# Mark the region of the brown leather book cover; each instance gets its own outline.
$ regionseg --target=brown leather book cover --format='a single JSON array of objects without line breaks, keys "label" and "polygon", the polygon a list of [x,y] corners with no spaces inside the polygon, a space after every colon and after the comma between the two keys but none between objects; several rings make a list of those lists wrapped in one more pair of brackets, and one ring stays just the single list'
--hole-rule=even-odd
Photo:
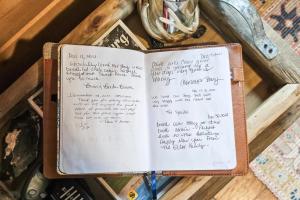
[{"label": "brown leather book cover", "polygon": [[[242,53],[241,46],[238,44],[226,44],[222,45],[207,45],[171,48],[156,50],[144,51],[145,53],[150,52],[173,50],[181,50],[195,48],[205,48],[215,46],[220,46],[228,48],[230,64],[232,75],[232,80],[231,84],[232,90],[232,96],[234,120],[235,139],[236,149],[236,155],[237,163],[236,168],[229,170],[204,170],[182,171],[164,171],[160,174],[167,176],[178,176],[201,175],[243,175],[247,173],[248,169],[248,147],[246,129],[246,121],[244,97],[244,79]],[[61,174],[57,172],[57,80],[58,82],[57,76],[58,58],[57,54],[58,44],[48,43],[44,47],[44,124],[43,147],[44,167],[43,171],[46,177],[51,178],[76,177],[98,176],[125,175],[123,174],[105,174],[73,175]]]}]

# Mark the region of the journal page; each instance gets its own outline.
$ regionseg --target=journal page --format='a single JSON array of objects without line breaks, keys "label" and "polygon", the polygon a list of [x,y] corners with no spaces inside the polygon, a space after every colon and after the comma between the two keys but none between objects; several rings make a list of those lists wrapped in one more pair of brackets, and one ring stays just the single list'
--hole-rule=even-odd
[{"label": "journal page", "polygon": [[61,48],[60,82],[59,112],[59,170],[64,173],[71,174],[93,173],[136,172],[149,170],[149,139],[146,110],[147,110],[145,93],[146,89],[145,81],[144,60],[144,54],[140,52],[131,50],[100,47],[73,45],[63,45]]},{"label": "journal page", "polygon": [[233,169],[236,165],[236,156],[234,126],[231,87],[229,56],[228,50],[224,47],[211,47],[206,48],[148,53],[145,58],[148,94],[149,123],[151,146],[151,162],[153,170],[212,170]]}]

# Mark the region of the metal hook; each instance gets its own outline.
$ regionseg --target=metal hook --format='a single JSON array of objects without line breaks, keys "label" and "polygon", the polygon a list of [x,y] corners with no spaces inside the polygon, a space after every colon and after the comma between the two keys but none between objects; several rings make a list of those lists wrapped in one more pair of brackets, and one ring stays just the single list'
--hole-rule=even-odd
[{"label": "metal hook", "polygon": [[233,8],[244,18],[248,25],[251,31],[254,44],[265,57],[270,60],[276,57],[278,53],[278,50],[276,46],[267,36],[264,30],[263,24],[261,19],[255,7],[247,0],[221,0],[219,1],[225,3]]}]

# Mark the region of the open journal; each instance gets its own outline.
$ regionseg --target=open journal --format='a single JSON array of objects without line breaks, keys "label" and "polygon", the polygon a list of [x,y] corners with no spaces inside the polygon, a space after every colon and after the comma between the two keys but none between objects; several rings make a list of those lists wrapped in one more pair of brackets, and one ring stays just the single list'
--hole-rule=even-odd
[{"label": "open journal", "polygon": [[[224,170],[232,170],[237,167],[238,162],[247,158],[240,159],[241,155],[237,156],[239,148],[236,137],[243,137],[242,147],[245,154],[246,150],[245,128],[240,134],[235,133],[235,124],[229,49],[224,46],[209,46],[205,48],[194,48],[159,51],[141,51],[92,46],[72,45],[60,45],[58,49],[59,53],[59,72],[58,97],[59,101],[58,128],[58,171],[65,174],[90,174],[128,172],[163,171]],[[243,115],[241,123],[244,128],[245,119]]]}]

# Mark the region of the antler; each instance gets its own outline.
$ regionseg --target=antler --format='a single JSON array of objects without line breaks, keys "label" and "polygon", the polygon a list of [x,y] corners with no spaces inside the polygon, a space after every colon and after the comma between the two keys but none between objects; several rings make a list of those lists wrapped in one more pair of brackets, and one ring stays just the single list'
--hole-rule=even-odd
[{"label": "antler", "polygon": [[[158,40],[164,42],[174,42],[182,40],[196,31],[199,24],[199,17],[200,13],[198,5],[194,5],[196,9],[191,13],[187,11],[185,16],[181,13],[175,12],[179,9],[170,2],[167,2],[168,7],[167,11],[172,20],[162,17],[162,13],[160,13],[159,6],[163,7],[162,6],[163,0],[161,0],[161,5],[159,5],[159,2],[155,0],[151,0],[151,8],[148,0],[138,0],[138,7],[140,11],[141,19],[145,29],[149,35]],[[165,24],[173,26],[177,29],[176,33],[170,33],[165,30],[164,25]],[[192,23],[187,27],[186,22],[188,17],[192,16]]]}]

